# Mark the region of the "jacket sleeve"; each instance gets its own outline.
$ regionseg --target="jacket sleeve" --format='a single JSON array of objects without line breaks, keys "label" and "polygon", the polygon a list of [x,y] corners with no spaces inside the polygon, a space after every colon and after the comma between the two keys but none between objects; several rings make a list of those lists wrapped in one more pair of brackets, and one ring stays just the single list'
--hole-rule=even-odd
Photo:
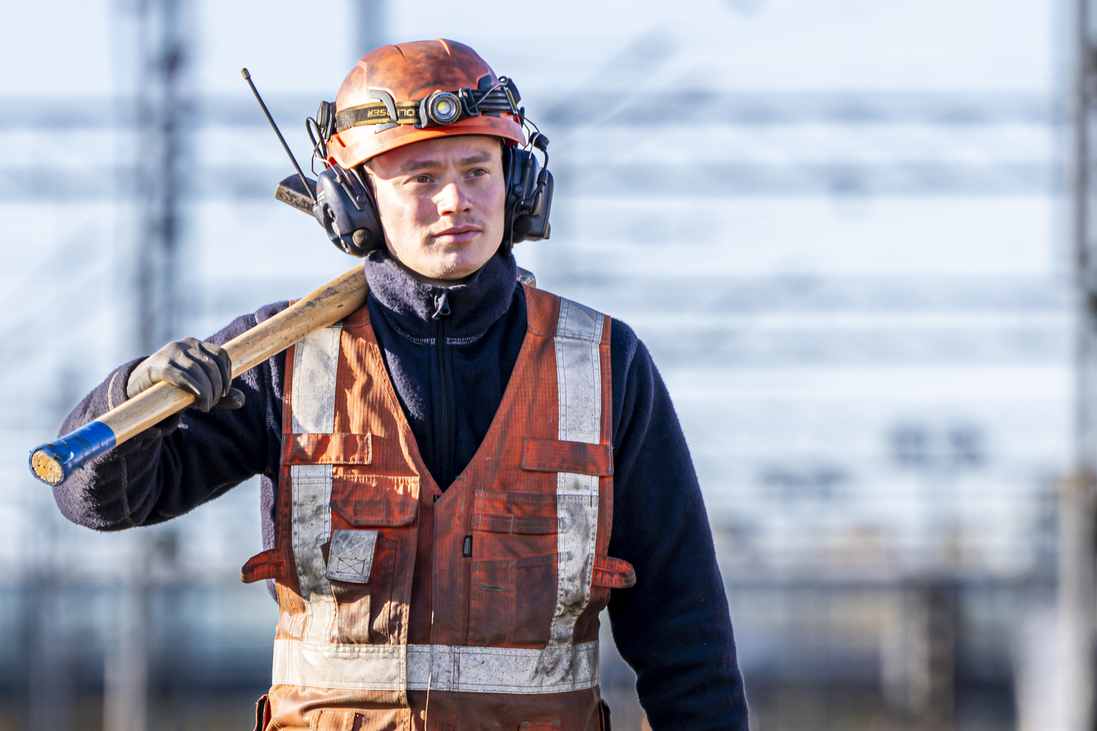
[{"label": "jacket sleeve", "polygon": [[[271,458],[277,466],[277,440],[271,445],[271,434],[279,434],[281,419],[280,394],[274,392],[284,365],[284,356],[276,356],[232,381],[234,386],[245,392],[246,404],[239,410],[214,408],[204,414],[195,408],[188,408],[95,459],[52,489],[60,511],[71,521],[100,531],[114,531],[136,526],[156,524],[186,513],[256,474],[272,475]],[[122,365],[78,404],[65,420],[60,433],[65,434],[93,420],[126,400],[126,382],[141,359]],[[284,302],[237,319],[207,340],[221,345],[286,307]]]},{"label": "jacket sleeve", "polygon": [[653,730],[664,731],[672,729],[748,731],[748,716],[742,678],[738,668],[729,610],[701,492],[683,434],[667,391],[646,349],[629,327],[614,319],[612,327],[615,479],[611,555],[632,563],[638,580],[632,588],[613,591],[609,609],[614,639],[622,656],[637,671],[637,693]]}]

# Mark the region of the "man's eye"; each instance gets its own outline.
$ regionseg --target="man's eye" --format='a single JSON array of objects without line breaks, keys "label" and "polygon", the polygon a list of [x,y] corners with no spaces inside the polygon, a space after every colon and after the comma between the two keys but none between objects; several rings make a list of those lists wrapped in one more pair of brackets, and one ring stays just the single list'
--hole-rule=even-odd
[{"label": "man's eye", "polygon": [[487,170],[482,168],[477,168],[470,171],[469,176],[472,177],[480,177],[489,173]]},{"label": "man's eye", "polygon": [[430,176],[426,175],[419,175],[414,178],[414,182],[420,184],[426,184],[431,182]]}]

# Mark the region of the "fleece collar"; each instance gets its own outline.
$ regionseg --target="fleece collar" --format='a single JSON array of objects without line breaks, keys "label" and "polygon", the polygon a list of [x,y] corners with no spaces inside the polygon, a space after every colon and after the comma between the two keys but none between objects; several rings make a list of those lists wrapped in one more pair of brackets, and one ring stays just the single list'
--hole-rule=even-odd
[{"label": "fleece collar", "polygon": [[433,338],[439,320],[444,320],[446,341],[469,341],[477,339],[509,308],[517,283],[516,263],[512,255],[497,254],[476,272],[461,283],[445,286],[421,283],[384,250],[373,251],[366,259],[364,266],[371,297],[380,305],[383,315],[404,335],[415,340]]}]

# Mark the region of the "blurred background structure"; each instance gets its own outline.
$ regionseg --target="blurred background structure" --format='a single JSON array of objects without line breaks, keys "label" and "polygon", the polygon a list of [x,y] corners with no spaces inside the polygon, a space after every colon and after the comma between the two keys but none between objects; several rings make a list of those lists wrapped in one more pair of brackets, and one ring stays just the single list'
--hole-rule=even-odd
[{"label": "blurred background structure", "polygon": [[[467,42],[520,86],[529,115],[550,138],[556,185],[552,240],[518,246],[517,257],[547,288],[628,321],[647,343],[675,399],[705,492],[733,615],[755,731],[1079,731],[1092,725],[1094,391],[1092,223],[1091,125],[1094,61],[1086,0],[693,0],[679,3],[562,0],[528,7],[491,0],[334,0],[213,3],[206,0],[44,0],[6,6],[0,44],[0,238],[6,260],[0,271],[0,403],[4,404],[0,488],[0,729],[142,731],[251,728],[251,706],[268,684],[276,607],[262,586],[239,585],[237,569],[260,548],[257,484],[250,484],[162,528],[102,536],[67,524],[25,466],[28,449],[49,439],[77,400],[117,365],[183,335],[203,336],[265,303],[302,295],[353,265],[309,218],[272,199],[274,184],[292,170],[238,72],[246,64],[301,161],[309,156],[302,121],[335,92],[356,57],[382,42],[442,36]],[[601,677],[618,731],[641,728],[630,675],[607,638]]]}]

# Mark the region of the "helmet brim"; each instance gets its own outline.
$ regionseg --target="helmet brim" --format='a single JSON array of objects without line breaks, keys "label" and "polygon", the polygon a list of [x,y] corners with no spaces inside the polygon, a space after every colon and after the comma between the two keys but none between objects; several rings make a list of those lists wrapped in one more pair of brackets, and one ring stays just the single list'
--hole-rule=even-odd
[{"label": "helmet brim", "polygon": [[388,138],[379,146],[373,125],[365,125],[348,129],[332,136],[328,146],[329,157],[344,168],[350,168],[395,149],[422,141],[451,136],[468,135],[487,135],[501,138],[511,146],[526,144],[525,134],[517,120],[511,117],[480,116],[466,119],[451,125],[418,129],[411,125],[401,125],[399,129],[391,128],[382,133]]}]

